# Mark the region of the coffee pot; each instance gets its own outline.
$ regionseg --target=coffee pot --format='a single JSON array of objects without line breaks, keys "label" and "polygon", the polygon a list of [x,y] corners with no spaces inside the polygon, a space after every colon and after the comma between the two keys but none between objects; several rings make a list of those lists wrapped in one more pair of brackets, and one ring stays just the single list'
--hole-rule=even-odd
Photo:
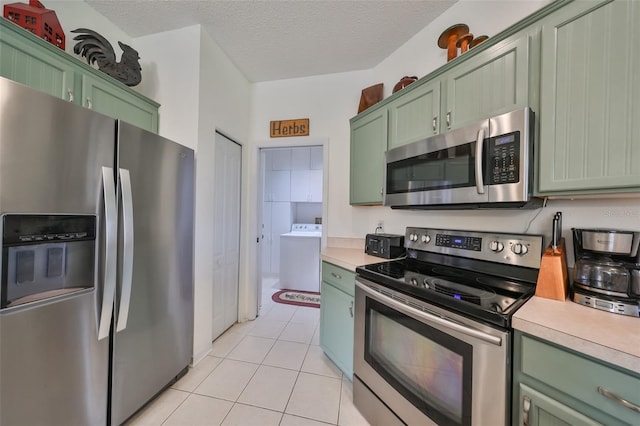
[{"label": "coffee pot", "polygon": [[573,236],[575,260],[573,271],[572,298],[574,302],[595,308],[615,313],[640,317],[640,232],[610,229],[579,229],[573,228]]}]

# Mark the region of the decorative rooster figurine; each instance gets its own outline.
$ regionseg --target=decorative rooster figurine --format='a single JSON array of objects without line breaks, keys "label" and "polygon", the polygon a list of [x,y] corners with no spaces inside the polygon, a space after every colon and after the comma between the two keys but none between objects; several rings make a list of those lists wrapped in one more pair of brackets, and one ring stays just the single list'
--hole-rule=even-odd
[{"label": "decorative rooster figurine", "polygon": [[141,67],[138,61],[139,56],[137,51],[124,43],[118,42],[119,46],[123,51],[120,62],[117,62],[114,50],[108,40],[98,33],[92,30],[83,28],[79,28],[71,31],[72,33],[81,33],[73,39],[78,41],[74,46],[74,53],[79,54],[87,59],[87,63],[92,64],[96,62],[99,70],[105,73],[128,86],[135,86],[141,82]]}]

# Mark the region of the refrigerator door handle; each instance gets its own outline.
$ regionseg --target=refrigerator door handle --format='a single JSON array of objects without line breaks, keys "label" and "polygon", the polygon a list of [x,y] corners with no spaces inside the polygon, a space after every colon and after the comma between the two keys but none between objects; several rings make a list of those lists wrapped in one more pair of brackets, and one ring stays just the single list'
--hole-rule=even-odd
[{"label": "refrigerator door handle", "polygon": [[127,325],[132,284],[134,241],[133,208],[133,202],[130,173],[128,169],[119,169],[122,202],[123,240],[122,275],[122,286],[120,296],[120,303],[116,331],[121,331],[125,329]]},{"label": "refrigerator door handle", "polygon": [[101,340],[109,336],[116,286],[117,264],[117,219],[116,196],[113,169],[108,167],[102,167],[102,178],[104,202],[105,230],[105,247],[103,284],[102,305],[100,308],[100,316],[98,324],[98,340]]}]

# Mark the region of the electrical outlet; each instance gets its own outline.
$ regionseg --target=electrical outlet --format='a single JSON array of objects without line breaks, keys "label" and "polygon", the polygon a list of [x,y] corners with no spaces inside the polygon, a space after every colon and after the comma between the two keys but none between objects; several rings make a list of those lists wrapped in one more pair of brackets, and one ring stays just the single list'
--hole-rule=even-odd
[{"label": "electrical outlet", "polygon": [[380,220],[377,222],[376,233],[381,232],[379,233],[383,232],[384,228],[384,222],[381,220]]}]

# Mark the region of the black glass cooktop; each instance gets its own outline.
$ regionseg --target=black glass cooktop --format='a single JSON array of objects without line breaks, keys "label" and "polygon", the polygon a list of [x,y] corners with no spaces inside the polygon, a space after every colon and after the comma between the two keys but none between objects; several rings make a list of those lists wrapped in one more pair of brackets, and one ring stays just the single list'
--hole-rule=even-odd
[{"label": "black glass cooktop", "polygon": [[361,277],[423,301],[455,311],[465,316],[504,327],[511,327],[511,315],[535,293],[535,282],[525,282],[493,274],[406,258],[408,259],[398,260],[358,267],[356,271]]}]

